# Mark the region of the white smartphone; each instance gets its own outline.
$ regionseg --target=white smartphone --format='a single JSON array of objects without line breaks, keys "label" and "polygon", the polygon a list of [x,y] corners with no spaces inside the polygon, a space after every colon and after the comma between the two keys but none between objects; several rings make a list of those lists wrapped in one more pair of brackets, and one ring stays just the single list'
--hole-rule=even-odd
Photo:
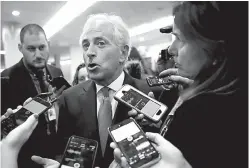
[{"label": "white smartphone", "polygon": [[116,143],[129,164],[132,168],[145,168],[151,166],[159,161],[161,157],[154,147],[146,137],[146,136],[134,119],[130,118],[125,120],[118,124],[112,126],[108,128],[109,133],[114,142]]},{"label": "white smartphone", "polygon": [[146,117],[155,122],[158,122],[165,113],[168,108],[167,106],[150,97],[133,87],[129,85],[124,85],[122,88],[115,93],[114,98],[118,101],[123,103],[141,113],[145,115]]}]

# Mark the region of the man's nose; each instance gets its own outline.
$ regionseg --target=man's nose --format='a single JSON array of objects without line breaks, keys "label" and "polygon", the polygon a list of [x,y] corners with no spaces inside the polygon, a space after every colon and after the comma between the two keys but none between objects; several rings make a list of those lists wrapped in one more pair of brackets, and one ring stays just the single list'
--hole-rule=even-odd
[{"label": "man's nose", "polygon": [[36,48],[35,52],[35,56],[38,57],[42,57],[41,52],[39,49],[40,48]]},{"label": "man's nose", "polygon": [[96,50],[94,45],[89,45],[89,47],[86,54],[89,58],[95,57],[96,55]]},{"label": "man's nose", "polygon": [[170,54],[170,55],[175,57],[176,55],[177,57],[177,51],[173,42],[169,47],[168,50],[168,54]]}]

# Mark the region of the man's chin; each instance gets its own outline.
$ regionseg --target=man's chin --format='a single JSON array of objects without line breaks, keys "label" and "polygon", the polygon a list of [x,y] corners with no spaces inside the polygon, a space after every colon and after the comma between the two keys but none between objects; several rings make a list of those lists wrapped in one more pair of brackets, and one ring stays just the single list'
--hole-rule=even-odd
[{"label": "man's chin", "polygon": [[38,63],[34,64],[33,63],[33,67],[38,69],[42,69],[47,65],[44,63],[36,64]]}]

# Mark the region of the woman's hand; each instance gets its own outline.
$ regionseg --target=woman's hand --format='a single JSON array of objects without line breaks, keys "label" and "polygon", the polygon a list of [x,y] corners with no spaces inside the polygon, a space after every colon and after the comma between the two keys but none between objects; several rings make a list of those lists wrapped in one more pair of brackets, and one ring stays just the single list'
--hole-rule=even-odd
[{"label": "woman's hand", "polygon": [[[146,119],[145,118],[144,114],[142,114],[138,112],[134,109],[133,109],[128,112],[128,116],[129,116],[135,119],[139,124],[139,125],[143,126],[147,126],[159,128],[161,126],[162,122],[162,121],[157,122],[159,123],[154,123]],[[154,99],[154,95],[153,92],[149,92],[148,95],[150,97]]]},{"label": "woman's hand", "polygon": [[43,168],[59,168],[60,163],[54,160],[46,158],[43,158],[39,156],[32,156],[31,159],[38,164],[43,166]]},{"label": "woman's hand", "polygon": [[[180,84],[181,89],[184,88],[185,88],[191,85],[192,83],[193,85],[194,80],[188,79],[190,78],[183,77],[178,74],[178,69],[176,68],[171,68],[166,70],[165,70],[160,73],[159,76],[160,77],[165,77],[169,76],[169,80],[170,80],[178,84],[179,86]],[[171,89],[175,86],[173,85],[171,85],[167,86],[169,85],[164,86],[163,84],[164,89]]]},{"label": "woman's hand", "polygon": [[1,148],[1,152],[5,154],[3,155],[1,155],[1,161],[2,159],[1,166],[3,168],[9,168],[7,167],[17,168],[17,160],[18,154],[20,150],[23,145],[29,138],[33,131],[36,127],[38,123],[38,115],[34,114],[33,114],[22,124],[13,130],[2,140],[0,146]]},{"label": "woman's hand", "polygon": [[[158,152],[160,153],[161,157],[160,161],[150,167],[153,168],[160,168],[164,167],[171,168],[191,168],[191,167],[187,161],[185,159],[182,154],[180,150],[173,145],[168,141],[164,139],[161,135],[154,133],[146,133],[147,138],[151,141]],[[114,150],[114,155],[115,163],[116,163],[122,168],[129,168],[128,164],[126,160],[122,155],[121,151],[120,150],[115,143],[112,142],[110,145]]]}]

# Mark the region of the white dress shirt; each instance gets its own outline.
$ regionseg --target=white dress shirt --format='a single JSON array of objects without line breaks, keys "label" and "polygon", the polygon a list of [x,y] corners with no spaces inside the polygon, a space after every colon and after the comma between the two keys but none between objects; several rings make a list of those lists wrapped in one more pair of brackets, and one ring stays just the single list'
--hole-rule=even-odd
[{"label": "white dress shirt", "polygon": [[[111,102],[112,108],[112,118],[114,117],[116,110],[118,102],[114,99],[114,93],[119,90],[122,86],[124,81],[125,76],[124,72],[122,72],[119,77],[115,80],[109,85],[106,87],[110,88],[109,93],[109,97]],[[98,114],[102,98],[103,98],[103,95],[101,91],[100,90],[105,86],[103,86],[96,84],[97,103],[97,117],[98,115]]]}]

